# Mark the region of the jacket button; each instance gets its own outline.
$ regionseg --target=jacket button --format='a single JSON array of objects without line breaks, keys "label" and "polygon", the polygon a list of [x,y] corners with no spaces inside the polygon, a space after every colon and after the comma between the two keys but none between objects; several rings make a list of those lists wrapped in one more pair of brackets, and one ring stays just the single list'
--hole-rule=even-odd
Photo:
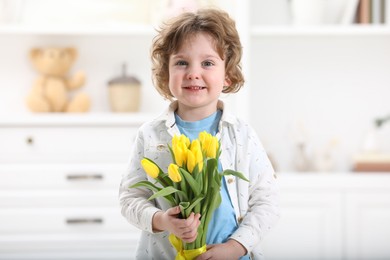
[{"label": "jacket button", "polygon": [[163,144],[158,144],[157,147],[158,152],[159,151],[163,151],[165,149],[165,145]]},{"label": "jacket button", "polygon": [[240,215],[238,218],[238,223],[241,223],[243,219],[242,215],[241,217]]},{"label": "jacket button", "polygon": [[234,179],[233,178],[229,178],[228,180],[228,184],[232,184],[234,181]]}]

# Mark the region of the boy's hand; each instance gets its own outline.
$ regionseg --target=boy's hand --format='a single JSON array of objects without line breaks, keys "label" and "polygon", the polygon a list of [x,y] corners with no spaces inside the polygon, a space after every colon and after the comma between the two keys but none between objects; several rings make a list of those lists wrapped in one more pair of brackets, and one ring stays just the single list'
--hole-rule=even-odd
[{"label": "boy's hand", "polygon": [[221,244],[217,244],[209,245],[207,247],[207,251],[196,258],[196,260],[236,260],[240,258],[242,256],[246,255],[246,249],[238,242],[232,239],[231,239],[226,242]]},{"label": "boy's hand", "polygon": [[180,213],[180,209],[177,205],[177,207],[173,207],[164,212],[165,211],[160,211],[156,213],[153,217],[152,223],[153,227],[153,230],[157,232],[162,231],[168,231],[176,236],[184,242],[189,243],[195,241],[197,234],[198,227],[200,224],[200,215],[198,212],[197,214],[191,213],[187,219],[179,219],[178,214]]}]

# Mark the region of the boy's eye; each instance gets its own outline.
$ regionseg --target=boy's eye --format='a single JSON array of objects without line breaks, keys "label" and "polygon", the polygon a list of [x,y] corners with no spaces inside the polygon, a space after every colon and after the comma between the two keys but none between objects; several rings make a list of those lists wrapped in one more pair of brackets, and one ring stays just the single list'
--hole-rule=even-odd
[{"label": "boy's eye", "polygon": [[179,61],[178,62],[177,60],[176,65],[180,66],[184,66],[189,64],[185,61],[181,60]]},{"label": "boy's eye", "polygon": [[206,66],[207,67],[208,66],[212,66],[213,64],[213,62],[209,61],[204,61],[203,63],[202,61],[202,66]]}]

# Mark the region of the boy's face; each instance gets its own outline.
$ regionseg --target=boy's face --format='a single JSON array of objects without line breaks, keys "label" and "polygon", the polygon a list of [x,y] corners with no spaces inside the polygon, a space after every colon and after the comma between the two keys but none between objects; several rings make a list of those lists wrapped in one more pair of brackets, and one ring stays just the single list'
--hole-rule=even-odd
[{"label": "boy's face", "polygon": [[211,36],[205,33],[198,33],[185,41],[177,52],[172,54],[169,61],[169,89],[179,103],[179,115],[186,111],[196,110],[198,115],[208,116],[216,111],[218,99],[222,91],[224,86],[230,86],[230,81],[226,78],[225,69],[225,61],[219,55],[215,48],[214,41]]}]

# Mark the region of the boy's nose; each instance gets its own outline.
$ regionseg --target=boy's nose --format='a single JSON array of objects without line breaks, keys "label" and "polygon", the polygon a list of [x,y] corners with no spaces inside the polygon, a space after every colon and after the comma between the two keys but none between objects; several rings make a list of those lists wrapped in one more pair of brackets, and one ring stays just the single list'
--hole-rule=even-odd
[{"label": "boy's nose", "polygon": [[198,74],[192,73],[188,73],[188,79],[190,80],[199,79],[200,78]]},{"label": "boy's nose", "polygon": [[199,73],[197,69],[193,67],[191,67],[188,72],[187,75],[187,79],[192,80],[197,79],[201,78],[200,77]]}]

